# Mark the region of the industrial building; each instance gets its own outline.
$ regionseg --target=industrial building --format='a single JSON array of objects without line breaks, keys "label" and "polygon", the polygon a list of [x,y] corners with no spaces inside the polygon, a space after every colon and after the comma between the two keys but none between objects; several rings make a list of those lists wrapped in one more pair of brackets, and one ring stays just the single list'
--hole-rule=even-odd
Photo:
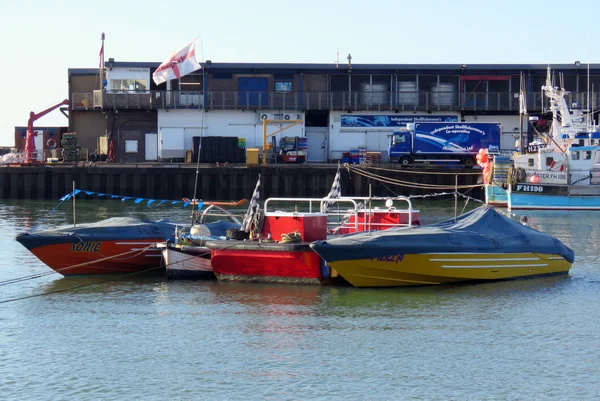
[{"label": "industrial building", "polygon": [[[308,162],[325,162],[340,159],[344,153],[356,148],[380,153],[383,159],[387,158],[388,135],[412,122],[441,121],[460,121],[499,122],[502,126],[502,149],[513,149],[521,128],[531,135],[529,124],[519,124],[519,94],[523,75],[529,114],[538,116],[543,129],[545,104],[540,90],[546,79],[547,66],[522,64],[484,65],[440,65],[315,64],[222,63],[207,61],[196,72],[156,86],[151,75],[160,63],[129,62],[110,59],[105,64],[103,85],[98,69],[69,69],[69,131],[77,133],[79,145],[91,154],[107,152],[107,136],[114,142],[115,162],[183,161],[187,150],[194,150],[194,138],[211,136],[236,137],[248,148],[263,148],[262,118],[285,121],[267,126],[269,134],[297,120],[301,121],[276,136],[305,138]],[[586,65],[576,62],[570,64],[551,65],[552,70],[570,92],[570,101],[583,109],[594,109],[600,102],[594,90],[600,88],[600,64]]]}]

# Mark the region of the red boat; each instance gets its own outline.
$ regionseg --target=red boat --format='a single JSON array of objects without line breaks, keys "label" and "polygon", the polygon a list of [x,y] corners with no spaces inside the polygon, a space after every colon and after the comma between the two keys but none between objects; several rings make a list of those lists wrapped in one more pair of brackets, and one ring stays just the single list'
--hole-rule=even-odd
[{"label": "red boat", "polygon": [[55,271],[65,276],[78,275],[119,274],[155,270],[159,270],[161,263],[161,250],[151,246],[155,243],[172,237],[175,231],[176,224],[167,220],[149,221],[126,217],[116,217],[93,223],[63,226],[50,230],[19,234],[16,239],[39,259]]},{"label": "red boat", "polygon": [[[419,224],[419,211],[413,209],[410,200],[404,197],[387,199],[387,208],[367,208],[361,205],[368,202],[368,198],[315,199],[311,198],[271,198],[266,200],[263,209],[264,213],[259,236],[260,240],[234,240],[206,241],[205,247],[211,249],[211,264],[216,277],[221,280],[281,282],[300,284],[316,284],[327,283],[337,277],[337,273],[328,267],[320,257],[310,249],[309,244],[314,241],[326,239],[333,234],[350,234],[355,232],[384,230],[389,228]],[[308,204],[308,212],[291,212],[272,210],[269,205],[274,202],[281,203]],[[351,205],[351,209],[335,211],[333,206],[326,212],[321,212],[324,202]],[[394,209],[391,203],[392,199],[408,202],[408,209]],[[319,204],[320,208],[314,208],[315,204]],[[340,221],[335,223],[336,215]]]}]

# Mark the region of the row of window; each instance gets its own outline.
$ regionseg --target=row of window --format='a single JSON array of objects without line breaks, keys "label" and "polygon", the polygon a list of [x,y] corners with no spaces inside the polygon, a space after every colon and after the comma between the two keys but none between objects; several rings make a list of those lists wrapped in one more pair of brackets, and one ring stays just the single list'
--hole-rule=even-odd
[{"label": "row of window", "polygon": [[110,79],[110,90],[115,91],[144,91],[148,90],[147,81],[142,79]]},{"label": "row of window", "polygon": [[[146,91],[148,88],[146,80],[140,79],[110,79],[110,90],[115,91]],[[275,92],[293,92],[293,83],[290,81],[277,81],[275,84]],[[179,86],[179,90],[186,91],[201,91],[201,82],[181,82]]]}]

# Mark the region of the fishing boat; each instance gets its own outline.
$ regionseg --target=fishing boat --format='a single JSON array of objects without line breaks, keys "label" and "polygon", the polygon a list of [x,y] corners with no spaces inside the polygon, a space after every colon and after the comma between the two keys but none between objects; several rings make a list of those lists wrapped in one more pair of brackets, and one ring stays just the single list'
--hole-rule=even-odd
[{"label": "fishing boat", "polygon": [[[213,203],[201,213],[195,224],[190,227],[176,227],[173,238],[156,244],[157,248],[161,250],[168,279],[195,279],[208,280],[216,278],[211,265],[211,250],[204,245],[208,240],[225,240],[228,229],[240,229],[241,223],[234,214],[218,205]],[[211,217],[216,217],[220,219],[211,223],[205,220]],[[237,202],[236,207],[244,203]],[[217,213],[212,209],[218,209]],[[221,220],[224,216],[227,220]]]},{"label": "fishing boat", "polygon": [[574,260],[574,252],[557,239],[528,227],[502,215],[492,208],[486,205],[448,221],[428,226],[397,228],[375,233],[360,233],[315,242],[309,246],[349,283],[357,287],[383,287],[429,285],[475,281],[480,282],[555,274],[568,272]]},{"label": "fishing boat", "polygon": [[491,178],[485,189],[487,204],[500,205],[504,204],[511,210],[600,210],[600,133],[592,120],[581,109],[568,107],[566,97],[569,93],[561,87],[553,85],[549,68],[546,83],[542,88],[549,101],[552,114],[552,122],[549,132],[543,137],[544,141],[527,147],[527,153],[514,156],[512,164],[501,158],[494,158],[491,163]]},{"label": "fishing boat", "polygon": [[[326,198],[269,198],[264,203],[260,220],[256,225],[258,233],[244,240],[234,239],[215,241],[206,241],[205,246],[211,250],[211,265],[218,279],[229,281],[247,281],[278,282],[298,284],[329,284],[340,280],[336,272],[329,267],[310,247],[311,242],[343,234],[375,231],[419,223],[419,211],[412,208],[411,200],[405,197],[387,198],[385,207],[368,207],[369,202],[384,202],[382,198],[361,198],[341,197],[336,199]],[[407,202],[407,209],[396,209],[393,205],[394,201]]]},{"label": "fishing boat", "polygon": [[174,222],[167,220],[151,221],[128,217],[115,217],[92,223],[62,226],[52,229],[18,234],[15,239],[49,267],[64,276],[80,275],[117,274],[156,270],[161,266],[161,251],[151,246],[157,242],[172,237],[176,226]]}]

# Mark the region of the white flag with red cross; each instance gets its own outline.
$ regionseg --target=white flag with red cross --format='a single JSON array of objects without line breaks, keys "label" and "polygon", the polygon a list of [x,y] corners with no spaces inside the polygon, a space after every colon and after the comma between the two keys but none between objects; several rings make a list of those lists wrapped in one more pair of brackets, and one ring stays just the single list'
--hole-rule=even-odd
[{"label": "white flag with red cross", "polygon": [[201,68],[199,61],[197,60],[195,46],[196,38],[194,40],[182,48],[172,54],[159,66],[153,74],[153,80],[158,85],[169,80],[177,79]]}]

